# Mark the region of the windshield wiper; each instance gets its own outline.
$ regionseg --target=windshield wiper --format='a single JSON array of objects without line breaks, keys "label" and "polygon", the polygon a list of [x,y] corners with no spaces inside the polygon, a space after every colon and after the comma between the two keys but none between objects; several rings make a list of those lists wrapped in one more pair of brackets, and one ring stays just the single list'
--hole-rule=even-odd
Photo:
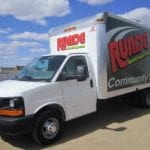
[{"label": "windshield wiper", "polygon": [[17,80],[18,78],[18,76],[15,76],[10,79],[14,80]]},{"label": "windshield wiper", "polygon": [[35,81],[39,82],[37,81],[46,82],[50,82],[52,80],[50,79],[46,79],[38,78],[34,78],[30,76],[24,76],[20,78],[17,76],[16,76],[12,78],[12,80],[16,80],[25,81]]}]

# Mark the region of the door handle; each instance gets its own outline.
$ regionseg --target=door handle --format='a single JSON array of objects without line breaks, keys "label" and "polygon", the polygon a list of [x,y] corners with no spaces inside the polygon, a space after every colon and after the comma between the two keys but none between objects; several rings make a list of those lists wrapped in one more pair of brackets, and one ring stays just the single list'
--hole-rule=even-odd
[{"label": "door handle", "polygon": [[93,88],[93,81],[94,80],[90,79],[90,87]]}]

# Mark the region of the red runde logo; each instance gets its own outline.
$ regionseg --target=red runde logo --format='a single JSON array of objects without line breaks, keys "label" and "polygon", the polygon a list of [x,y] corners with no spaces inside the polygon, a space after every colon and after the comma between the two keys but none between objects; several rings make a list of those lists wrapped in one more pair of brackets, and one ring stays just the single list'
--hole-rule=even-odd
[{"label": "red runde logo", "polygon": [[67,36],[60,38],[57,39],[57,51],[62,51],[67,50],[68,45],[69,46],[73,46],[81,44],[85,44],[85,32],[80,33],[82,34],[75,34]]},{"label": "red runde logo", "polygon": [[[126,68],[128,65],[134,62],[136,62],[135,59],[133,60],[130,59],[131,57],[136,55],[142,53],[143,51],[148,49],[148,37],[146,32],[143,32],[145,33],[134,35],[135,36],[130,36],[126,38],[116,41],[111,42],[108,44],[110,56],[112,72],[114,73],[118,71],[120,69]],[[142,59],[142,56],[138,57],[140,58],[135,58],[138,60]],[[145,54],[143,57],[146,56]]]}]

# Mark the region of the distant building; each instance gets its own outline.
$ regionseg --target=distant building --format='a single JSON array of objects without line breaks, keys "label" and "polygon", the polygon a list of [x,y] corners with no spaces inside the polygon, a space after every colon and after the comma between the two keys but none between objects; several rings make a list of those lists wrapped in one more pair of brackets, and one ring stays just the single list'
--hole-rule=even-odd
[{"label": "distant building", "polygon": [[16,71],[15,68],[11,67],[1,67],[1,72],[5,72]]},{"label": "distant building", "polygon": [[23,69],[25,67],[23,66],[16,66],[16,70],[19,71]]},{"label": "distant building", "polygon": [[0,71],[1,73],[5,72],[3,73],[8,72],[6,73],[12,72],[16,72],[20,71],[25,67],[23,66],[10,67],[1,67],[0,65]]}]

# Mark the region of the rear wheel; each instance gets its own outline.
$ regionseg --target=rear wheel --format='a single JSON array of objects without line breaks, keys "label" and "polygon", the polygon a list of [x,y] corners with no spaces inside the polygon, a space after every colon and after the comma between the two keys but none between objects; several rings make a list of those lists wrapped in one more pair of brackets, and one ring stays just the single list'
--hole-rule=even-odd
[{"label": "rear wheel", "polygon": [[141,92],[139,96],[139,105],[144,108],[150,108],[150,91],[148,90],[144,90],[146,91]]},{"label": "rear wheel", "polygon": [[50,144],[56,141],[59,137],[61,135],[63,123],[61,117],[60,118],[59,113],[50,111],[46,111],[40,115],[36,121],[33,131],[33,137],[37,143],[44,145]]}]

